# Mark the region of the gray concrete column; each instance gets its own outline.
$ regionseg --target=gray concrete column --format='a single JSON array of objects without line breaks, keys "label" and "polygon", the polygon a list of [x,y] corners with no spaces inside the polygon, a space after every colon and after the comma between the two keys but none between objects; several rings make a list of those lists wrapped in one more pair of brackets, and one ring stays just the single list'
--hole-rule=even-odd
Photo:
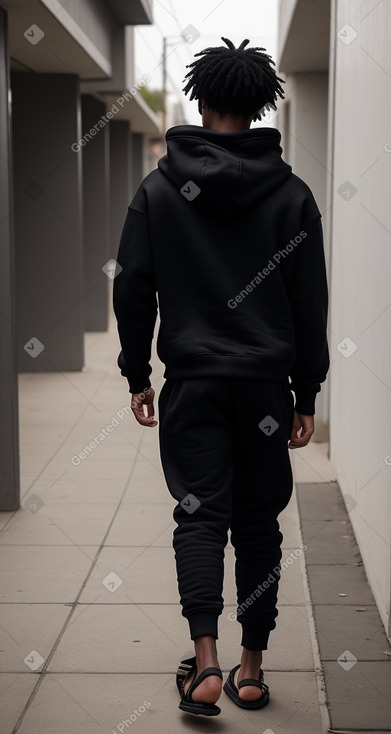
[{"label": "gray concrete column", "polygon": [[[109,133],[107,124],[102,128],[94,129],[106,111],[106,105],[92,96],[93,95],[82,95],[82,130],[88,142],[82,149],[83,191],[84,272],[84,287],[85,291],[84,310],[84,327],[86,331],[105,331],[108,327],[108,277],[101,269],[110,258],[109,245]],[[94,131],[94,136],[87,136],[90,130]]]},{"label": "gray concrete column", "polygon": [[132,175],[132,136],[130,128],[130,123],[126,121],[112,121],[109,122],[110,144],[110,257],[115,258],[117,254],[121,234],[127,212],[133,194]]},{"label": "gray concrete column", "polygon": [[70,147],[81,138],[79,81],[76,76],[61,74],[37,74],[16,72],[11,75],[13,111],[15,223],[17,298],[18,359],[19,369],[24,372],[81,370],[84,359],[84,297],[82,219],[81,156]]},{"label": "gray concrete column", "polygon": [[132,182],[133,192],[135,193],[141,182],[143,178],[143,134],[139,133],[135,133],[133,136],[133,154],[132,177]]},{"label": "gray concrete column", "polygon": [[13,511],[18,509],[20,505],[19,476],[18,402],[18,388],[17,384],[15,314],[14,295],[15,291],[12,184],[11,124],[9,98],[9,67],[7,13],[0,7],[0,188],[0,341],[1,345],[0,354],[0,511]]}]

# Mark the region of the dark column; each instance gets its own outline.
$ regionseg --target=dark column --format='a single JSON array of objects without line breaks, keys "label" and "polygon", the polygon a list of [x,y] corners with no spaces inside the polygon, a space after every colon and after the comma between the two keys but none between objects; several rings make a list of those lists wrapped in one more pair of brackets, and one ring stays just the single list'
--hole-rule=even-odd
[{"label": "dark column", "polygon": [[21,372],[81,370],[84,359],[84,325],[83,312],[84,302],[81,185],[81,152],[74,152],[71,147],[81,138],[79,81],[76,76],[61,74],[37,74],[15,72],[11,76],[13,111],[16,264],[17,294],[18,362]]},{"label": "dark column", "polygon": [[1,343],[0,354],[0,511],[16,511],[20,505],[19,478],[18,402],[16,358],[15,306],[14,302],[15,284],[14,268],[12,183],[11,124],[9,100],[9,66],[7,16],[6,12],[0,8],[0,185],[0,339]]},{"label": "dark column", "polygon": [[[108,277],[101,269],[110,258],[109,247],[109,136],[108,126],[94,128],[106,112],[105,104],[90,95],[82,95],[82,131],[88,141],[83,148],[83,221],[84,243],[84,286],[85,290],[84,313],[85,331],[105,331],[108,327]],[[90,129],[94,134],[89,136]]]}]

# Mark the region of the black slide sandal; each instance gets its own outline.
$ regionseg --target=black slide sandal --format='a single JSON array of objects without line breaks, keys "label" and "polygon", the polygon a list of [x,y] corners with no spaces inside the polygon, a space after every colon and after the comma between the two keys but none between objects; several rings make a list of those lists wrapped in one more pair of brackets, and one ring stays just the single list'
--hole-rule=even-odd
[{"label": "black slide sandal", "polygon": [[[263,671],[261,667],[258,680],[250,678],[242,680],[237,688],[234,682],[234,678],[236,671],[240,668],[240,664],[233,668],[230,673],[227,680],[223,688],[225,692],[236,705],[244,709],[253,710],[259,709],[266,706],[270,699],[269,688],[263,681]],[[239,696],[238,688],[250,685],[258,687],[263,693],[260,699],[253,701],[244,701]]]},{"label": "black slide sandal", "polygon": [[[181,700],[179,704],[179,709],[185,712],[198,715],[215,716],[221,713],[221,709],[216,704],[208,703],[196,702],[192,700],[192,693],[204,679],[212,675],[216,675],[222,679],[222,674],[219,668],[212,667],[206,668],[197,678],[196,656],[181,662],[177,670],[176,681],[177,687],[181,696]],[[184,690],[184,682],[187,675],[194,671],[196,677],[185,694]]]}]

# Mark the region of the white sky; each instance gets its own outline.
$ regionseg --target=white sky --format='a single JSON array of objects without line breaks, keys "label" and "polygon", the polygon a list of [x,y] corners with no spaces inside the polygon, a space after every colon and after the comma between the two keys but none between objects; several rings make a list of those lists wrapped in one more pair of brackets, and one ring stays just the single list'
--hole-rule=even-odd
[{"label": "white sky", "polygon": [[[168,91],[174,93],[181,100],[188,123],[201,126],[201,118],[198,112],[197,100],[189,101],[182,91],[185,74],[189,71],[185,66],[194,60],[194,54],[208,46],[225,45],[220,36],[228,37],[237,46],[247,37],[250,41],[249,45],[264,47],[276,64],[277,39],[278,0],[153,0],[153,26],[135,26],[135,82],[147,72],[152,78],[148,85],[152,89],[162,89],[162,56],[163,36],[171,36],[167,59]],[[181,40],[180,34],[190,24],[200,33],[200,37],[191,44]],[[254,128],[262,123],[251,123]]]}]

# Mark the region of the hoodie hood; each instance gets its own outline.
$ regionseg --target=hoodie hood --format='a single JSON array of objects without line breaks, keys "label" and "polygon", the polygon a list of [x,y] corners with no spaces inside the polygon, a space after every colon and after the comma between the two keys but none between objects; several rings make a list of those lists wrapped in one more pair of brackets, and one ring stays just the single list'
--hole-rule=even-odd
[{"label": "hoodie hood", "polygon": [[158,167],[165,177],[190,200],[196,205],[227,216],[231,216],[265,198],[281,185],[292,172],[291,167],[282,160],[281,135],[276,128],[257,128],[235,132],[221,132],[195,125],[180,125],[169,129],[166,134],[167,154],[159,160]]}]

